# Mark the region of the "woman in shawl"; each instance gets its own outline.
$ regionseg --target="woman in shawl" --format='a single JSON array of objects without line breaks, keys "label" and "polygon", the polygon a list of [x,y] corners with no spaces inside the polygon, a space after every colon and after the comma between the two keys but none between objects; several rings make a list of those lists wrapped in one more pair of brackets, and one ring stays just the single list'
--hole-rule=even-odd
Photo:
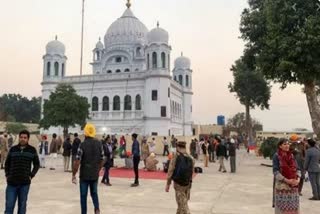
[{"label": "woman in shawl", "polygon": [[288,140],[282,138],[278,144],[278,152],[274,155],[273,160],[274,185],[274,200],[275,214],[300,214],[299,196],[298,187],[300,180],[300,171],[298,171],[297,164],[292,153],[290,152],[290,148]]}]

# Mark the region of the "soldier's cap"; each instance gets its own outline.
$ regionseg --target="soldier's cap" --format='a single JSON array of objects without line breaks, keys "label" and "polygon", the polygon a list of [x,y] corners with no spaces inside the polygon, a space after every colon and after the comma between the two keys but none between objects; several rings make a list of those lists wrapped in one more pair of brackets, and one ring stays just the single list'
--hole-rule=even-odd
[{"label": "soldier's cap", "polygon": [[178,141],[177,144],[177,146],[180,146],[185,147],[186,146],[186,142],[184,141]]}]

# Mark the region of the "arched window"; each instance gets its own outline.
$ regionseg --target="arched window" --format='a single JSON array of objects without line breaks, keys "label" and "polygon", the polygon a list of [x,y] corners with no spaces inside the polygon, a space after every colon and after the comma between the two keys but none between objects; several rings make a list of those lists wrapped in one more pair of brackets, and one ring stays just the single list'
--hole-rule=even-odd
[{"label": "arched window", "polygon": [[116,73],[120,73],[121,71],[122,70],[118,69],[117,68]]},{"label": "arched window", "polygon": [[161,55],[162,68],[166,68],[166,56],[164,52],[162,52]]},{"label": "arched window", "polygon": [[66,64],[62,63],[62,74],[61,74],[63,78],[65,75],[65,65]]},{"label": "arched window", "polygon": [[189,77],[190,76],[186,75],[186,87],[189,87]]},{"label": "arched window", "polygon": [[137,110],[141,110],[141,96],[140,95],[136,95],[135,102],[135,109]]},{"label": "arched window", "polygon": [[179,81],[180,85],[183,85],[183,76],[181,75],[179,75]]},{"label": "arched window", "polygon": [[120,109],[120,97],[119,96],[115,96],[113,99],[113,110],[115,111],[119,111]]},{"label": "arched window", "polygon": [[147,69],[150,69],[150,56],[151,55],[147,54]]},{"label": "arched window", "polygon": [[127,70],[126,68],[124,72],[130,72],[130,69],[128,67]]},{"label": "arched window", "polygon": [[138,47],[136,50],[136,56],[141,57],[142,55],[141,51],[141,47]]},{"label": "arched window", "polygon": [[92,106],[92,111],[98,111],[99,109],[98,104],[99,106],[99,102],[98,97],[93,97],[92,100],[92,104],[91,108]]},{"label": "arched window", "polygon": [[47,62],[47,76],[50,76],[51,74],[51,63],[49,62]]},{"label": "arched window", "polygon": [[58,76],[59,74],[59,63],[57,62],[54,63],[55,76]]},{"label": "arched window", "polygon": [[110,97],[107,96],[103,97],[103,105],[102,110],[105,111],[109,111],[109,98]]},{"label": "arched window", "polygon": [[112,71],[110,70],[108,70],[107,73],[112,73]]},{"label": "arched window", "polygon": [[177,81],[177,77],[175,75],[174,77],[174,81]]},{"label": "arched window", "polygon": [[126,95],[124,99],[125,103],[124,110],[132,110],[132,106],[131,97],[130,95]]},{"label": "arched window", "polygon": [[99,62],[100,58],[100,51],[97,51],[96,54],[96,60],[98,60]]},{"label": "arched window", "polygon": [[155,52],[153,52],[152,57],[152,68],[157,68],[157,53]]}]

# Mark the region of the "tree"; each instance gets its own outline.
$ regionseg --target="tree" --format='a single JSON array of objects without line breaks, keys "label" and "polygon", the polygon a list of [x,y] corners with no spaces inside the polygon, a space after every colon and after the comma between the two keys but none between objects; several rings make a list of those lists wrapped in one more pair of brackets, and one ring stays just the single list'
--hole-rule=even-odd
[{"label": "tree", "polygon": [[281,84],[283,90],[289,83],[295,83],[303,85],[308,105],[314,131],[319,137],[320,133],[320,105],[318,99],[318,94],[320,75],[320,18],[319,1],[315,0],[249,0],[249,7],[243,11],[240,27],[242,37],[246,42],[246,48],[251,50],[256,58],[259,69],[264,75],[268,79]]},{"label": "tree", "polygon": [[254,56],[252,56],[250,52],[245,51],[245,55],[235,62],[231,69],[233,73],[234,78],[234,82],[229,84],[229,89],[231,93],[235,93],[241,104],[245,106],[245,121],[246,133],[249,138],[249,142],[252,142],[253,133],[250,113],[250,109],[253,109],[257,107],[261,108],[262,110],[266,108],[267,110],[269,107],[269,102],[271,94],[270,89],[271,88],[269,84],[265,79],[261,72],[257,69]]},{"label": "tree", "polygon": [[88,118],[90,105],[88,103],[87,98],[77,95],[76,91],[71,85],[65,84],[59,84],[54,92],[50,94],[49,100],[44,100],[43,113],[43,117],[40,121],[40,127],[46,129],[50,128],[51,126],[55,126],[55,127],[59,126],[63,127],[64,137],[68,134],[69,127],[74,127],[77,125],[83,126]]},{"label": "tree", "polygon": [[21,96],[23,95],[17,94],[5,94],[0,97],[0,120],[4,121],[13,122],[18,121],[16,122],[29,123],[38,123],[40,119],[41,101],[41,97],[32,97],[30,100],[26,97]]},{"label": "tree", "polygon": [[[246,133],[246,117],[244,112],[238,113],[229,119],[228,118],[227,126],[226,126],[228,130],[237,132],[240,135],[244,135],[242,134]],[[251,118],[251,122],[253,131],[254,134],[257,131],[262,131],[263,129],[263,125],[257,120],[253,118]]]}]

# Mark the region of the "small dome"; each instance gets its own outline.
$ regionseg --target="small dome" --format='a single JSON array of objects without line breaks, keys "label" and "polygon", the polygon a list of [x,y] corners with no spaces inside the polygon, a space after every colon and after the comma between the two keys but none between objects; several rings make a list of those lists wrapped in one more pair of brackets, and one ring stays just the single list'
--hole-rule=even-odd
[{"label": "small dome", "polygon": [[149,44],[153,43],[168,44],[169,40],[169,35],[167,31],[162,28],[159,27],[159,23],[158,22],[157,28],[152,29],[148,34],[147,36],[148,42]]},{"label": "small dome", "polygon": [[53,55],[57,54],[63,56],[65,55],[65,45],[61,42],[57,40],[57,36],[56,39],[50,42],[46,45],[46,54],[50,54]]},{"label": "small dome", "polygon": [[99,38],[99,40],[96,45],[96,49],[103,50],[104,48],[104,46],[102,42],[101,43],[101,38]]},{"label": "small dome", "polygon": [[191,62],[189,58],[185,57],[182,55],[176,59],[174,65],[176,66],[173,66],[177,69],[190,69],[191,65]]}]

